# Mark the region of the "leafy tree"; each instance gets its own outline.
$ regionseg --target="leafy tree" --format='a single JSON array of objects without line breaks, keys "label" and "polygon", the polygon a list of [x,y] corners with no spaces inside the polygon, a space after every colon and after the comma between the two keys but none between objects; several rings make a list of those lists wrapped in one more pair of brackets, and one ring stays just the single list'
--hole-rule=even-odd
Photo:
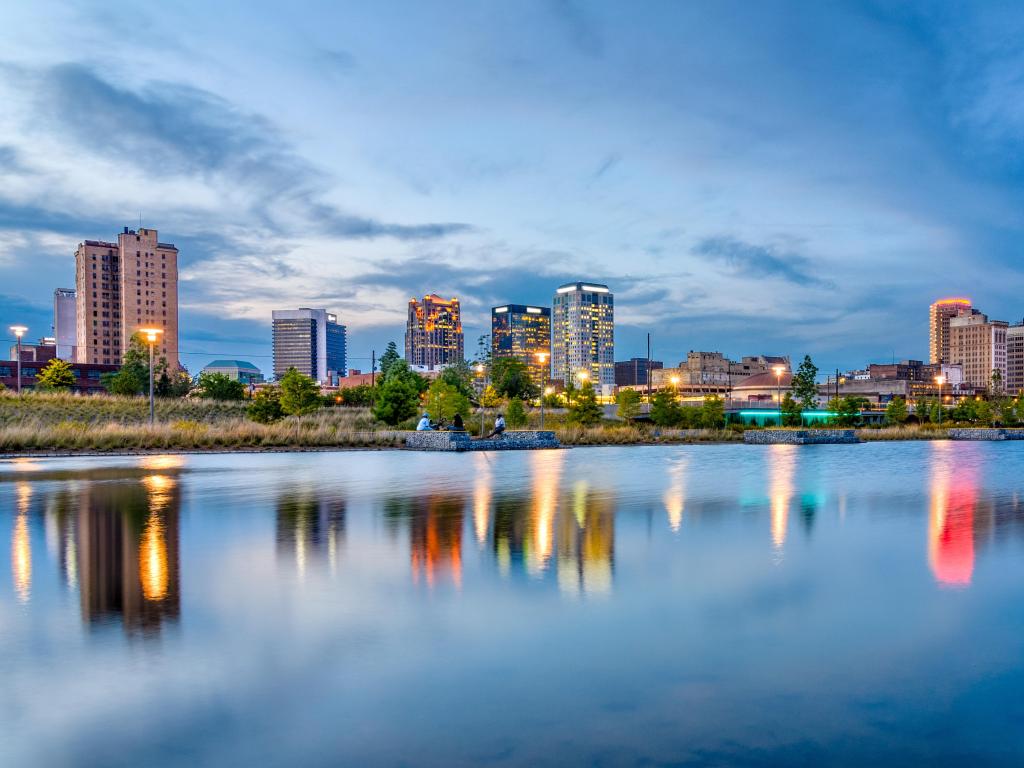
[{"label": "leafy tree", "polygon": [[524,427],[527,423],[527,417],[522,400],[516,398],[512,398],[509,403],[506,415],[507,424],[511,427],[515,428]]},{"label": "leafy tree", "polygon": [[792,380],[792,391],[795,398],[799,403],[802,411],[812,410],[817,406],[818,395],[817,378],[818,370],[809,355],[805,356]]},{"label": "leafy tree", "polygon": [[414,416],[418,409],[420,395],[424,388],[425,381],[422,377],[410,370],[405,360],[397,359],[389,365],[387,373],[379,386],[373,412],[375,418],[389,425],[394,426]]},{"label": "leafy tree", "polygon": [[722,398],[715,395],[705,396],[700,412],[700,419],[702,427],[715,429],[724,427],[725,419],[724,402]]},{"label": "leafy tree", "polygon": [[248,407],[247,412],[248,417],[254,421],[261,423],[272,423],[283,418],[284,414],[280,401],[280,389],[275,386],[264,386],[257,390]]},{"label": "leafy tree", "polygon": [[374,388],[367,384],[363,384],[343,389],[339,391],[339,396],[343,405],[347,407],[368,407],[373,403],[374,395]]},{"label": "leafy tree", "polygon": [[932,423],[939,424],[943,423],[946,419],[947,415],[947,411],[940,402],[937,401],[931,404],[929,414],[929,419]]},{"label": "leafy tree", "polygon": [[75,385],[75,379],[71,365],[67,362],[57,358],[53,358],[47,364],[37,375],[38,388],[44,391],[53,391],[70,390]]},{"label": "leafy tree", "polygon": [[435,420],[451,421],[457,413],[464,417],[468,416],[470,409],[469,399],[454,386],[448,383],[439,377],[429,387],[424,396],[424,406]]},{"label": "leafy tree", "polygon": [[626,420],[634,419],[640,413],[641,407],[641,396],[638,391],[631,389],[623,389],[618,392],[616,397],[617,405],[617,414],[619,418]]},{"label": "leafy tree", "polygon": [[527,365],[517,358],[505,357],[500,357],[493,360],[491,364],[491,381],[497,392],[504,397],[529,399],[535,397],[539,394],[539,388],[531,379]]},{"label": "leafy tree", "polygon": [[1003,377],[1000,369],[997,368],[992,371],[990,379],[989,392],[991,396],[996,397],[1002,396],[1004,393]]},{"label": "leafy tree", "polygon": [[864,398],[853,396],[844,396],[846,397],[833,398],[828,405],[828,410],[834,414],[833,419],[836,424],[840,426],[856,426],[860,421],[862,408],[867,406],[868,402]]},{"label": "leafy tree", "polygon": [[886,423],[892,425],[900,425],[907,421],[908,413],[906,402],[904,398],[897,396],[892,398],[886,406],[885,417]]},{"label": "leafy tree", "polygon": [[242,400],[245,394],[245,385],[224,373],[212,373],[202,372],[199,377],[198,385],[200,397],[223,401]]},{"label": "leafy tree", "polygon": [[502,398],[493,385],[488,385],[481,394],[480,399],[480,405],[484,408],[494,408],[499,406],[502,402]]},{"label": "leafy tree", "polygon": [[280,393],[280,403],[283,412],[288,415],[297,415],[315,412],[321,405],[321,397],[319,387],[313,379],[294,368],[289,368],[279,381]]},{"label": "leafy tree", "polygon": [[492,360],[492,353],[491,338],[490,334],[483,334],[478,338],[477,345],[477,350],[473,360],[474,364],[482,365],[486,368],[490,367]]},{"label": "leafy tree", "polygon": [[990,402],[983,400],[977,403],[976,410],[978,422],[983,425],[988,426],[992,426],[996,419],[996,414]]},{"label": "leafy tree", "polygon": [[786,392],[783,397],[781,404],[781,420],[783,426],[800,426],[802,423],[802,408],[799,402],[793,396],[791,392]]},{"label": "leafy tree", "polygon": [[438,379],[455,388],[464,396],[468,399],[473,399],[475,395],[473,384],[474,382],[474,373],[468,362],[461,360],[447,366],[439,375]]},{"label": "leafy tree", "polygon": [[679,425],[683,418],[681,411],[681,407],[672,393],[665,391],[659,391],[653,397],[650,412],[652,422],[661,427],[673,427]]},{"label": "leafy tree", "polygon": [[148,372],[146,380],[142,379],[138,372],[132,368],[122,368],[121,370],[101,376],[101,383],[111,394],[129,396],[141,394],[148,385]]},{"label": "leafy tree", "polygon": [[575,400],[570,407],[566,419],[571,423],[587,426],[599,423],[603,417],[603,410],[597,402],[596,394],[592,384],[588,380],[578,390]]},{"label": "leafy tree", "polygon": [[391,366],[402,357],[398,352],[396,343],[390,340],[385,351],[379,359],[378,364],[382,379],[386,378]]}]

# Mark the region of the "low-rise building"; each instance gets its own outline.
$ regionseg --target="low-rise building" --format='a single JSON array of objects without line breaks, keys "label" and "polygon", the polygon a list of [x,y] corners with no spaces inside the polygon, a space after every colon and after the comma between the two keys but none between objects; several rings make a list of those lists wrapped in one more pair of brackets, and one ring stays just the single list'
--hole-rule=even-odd
[{"label": "low-rise building", "polygon": [[211,362],[202,369],[202,373],[218,373],[226,375],[235,380],[247,384],[259,384],[264,382],[264,377],[260,369],[250,362],[232,359],[219,359]]},{"label": "low-rise building", "polygon": [[648,384],[649,371],[664,369],[664,362],[635,357],[625,361],[618,361],[614,362],[615,370],[615,385],[619,387],[644,386]]},{"label": "low-rise building", "polygon": [[[75,380],[72,391],[84,394],[93,394],[107,392],[102,382],[102,375],[108,373],[115,373],[120,369],[120,365],[106,364],[80,363],[71,362],[70,366]],[[21,383],[23,391],[34,389],[38,383],[37,376],[49,361],[26,361],[23,356],[21,372]],[[17,390],[17,361],[0,361],[0,383],[10,390]]]}]

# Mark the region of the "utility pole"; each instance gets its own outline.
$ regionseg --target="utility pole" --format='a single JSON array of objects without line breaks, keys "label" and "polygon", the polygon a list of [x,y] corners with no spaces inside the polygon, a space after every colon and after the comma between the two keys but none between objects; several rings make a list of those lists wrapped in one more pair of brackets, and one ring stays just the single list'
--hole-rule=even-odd
[{"label": "utility pole", "polygon": [[651,353],[650,334],[648,331],[647,336],[647,363],[646,370],[648,406],[648,414],[650,413],[651,403],[651,384],[652,380],[651,361]]}]

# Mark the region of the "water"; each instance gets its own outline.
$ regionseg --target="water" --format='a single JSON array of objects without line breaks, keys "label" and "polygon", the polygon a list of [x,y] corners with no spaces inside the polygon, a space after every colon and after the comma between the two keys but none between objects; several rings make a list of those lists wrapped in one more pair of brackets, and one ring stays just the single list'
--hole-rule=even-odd
[{"label": "water", "polygon": [[856,446],[716,446],[582,449],[554,452],[460,455],[367,452],[0,461],[0,578],[0,765],[515,766],[618,765],[1021,765],[1024,749],[1024,444],[887,443]]}]

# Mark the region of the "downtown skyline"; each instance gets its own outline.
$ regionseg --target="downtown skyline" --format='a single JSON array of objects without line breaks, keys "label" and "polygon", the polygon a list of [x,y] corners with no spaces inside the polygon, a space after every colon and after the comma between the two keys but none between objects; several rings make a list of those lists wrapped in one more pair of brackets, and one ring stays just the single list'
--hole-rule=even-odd
[{"label": "downtown skyline", "polygon": [[[43,4],[5,11],[0,90],[6,101],[0,156],[0,323],[28,325],[31,338],[50,335],[52,289],[71,285],[76,244],[133,226],[152,226],[181,250],[181,360],[193,373],[216,356],[247,358],[270,372],[269,311],[282,306],[332,306],[351,331],[350,367],[367,369],[370,350],[401,341],[407,299],[428,292],[461,297],[468,354],[488,328],[491,307],[510,302],[549,305],[551,287],[582,278],[611,285],[616,294],[616,358],[643,356],[649,330],[655,359],[675,360],[689,349],[717,349],[726,354],[811,354],[824,370],[893,358],[927,359],[927,321],[920,310],[937,296],[967,293],[993,317],[1019,321],[1024,276],[1016,262],[1022,192],[1016,161],[1015,47],[1024,18],[1013,10],[905,6],[898,12],[853,4],[783,13],[786,4],[619,7],[601,4],[525,3],[512,8],[348,11],[310,4],[306,13],[265,12],[258,24],[240,7],[200,16],[197,4],[146,10],[127,4]],[[158,31],[162,45],[153,50],[140,30]]]}]

